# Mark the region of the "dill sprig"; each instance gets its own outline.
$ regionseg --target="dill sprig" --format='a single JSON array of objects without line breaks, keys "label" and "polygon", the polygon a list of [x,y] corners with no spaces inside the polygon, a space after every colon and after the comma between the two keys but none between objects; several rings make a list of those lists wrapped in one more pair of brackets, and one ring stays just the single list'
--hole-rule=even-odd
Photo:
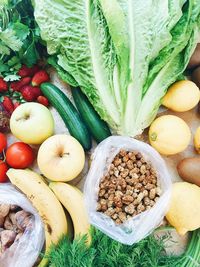
[{"label": "dill sprig", "polygon": [[61,240],[57,246],[53,246],[48,256],[50,264],[49,266],[58,267],[171,267],[180,266],[182,257],[172,256],[167,256],[164,249],[164,242],[167,237],[163,237],[159,239],[157,239],[152,235],[135,244],[132,246],[124,245],[120,243],[113,240],[101,232],[95,229],[92,229],[92,243],[90,247],[87,246],[86,241],[86,236],[77,239],[72,242],[65,235]]}]

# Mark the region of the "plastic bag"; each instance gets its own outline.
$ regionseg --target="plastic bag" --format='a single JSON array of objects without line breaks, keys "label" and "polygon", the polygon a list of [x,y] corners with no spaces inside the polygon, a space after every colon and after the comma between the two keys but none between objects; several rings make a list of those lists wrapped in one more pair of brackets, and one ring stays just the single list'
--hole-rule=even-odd
[{"label": "plastic bag", "polygon": [[[164,161],[156,150],[147,144],[128,137],[112,136],[100,143],[94,152],[91,167],[87,177],[84,189],[84,193],[86,205],[88,211],[90,223],[112,238],[122,243],[130,245],[139,241],[152,232],[161,222],[168,208],[171,191],[171,180]],[[122,149],[129,151],[134,151],[141,152],[147,161],[150,161],[153,167],[157,170],[158,178],[162,190],[162,194],[157,202],[151,209],[141,213],[128,220],[124,223],[120,225],[116,225],[110,217],[100,212],[96,211],[98,197],[99,185],[101,179],[107,172],[116,154]]]},{"label": "plastic bag", "polygon": [[40,218],[38,214],[29,201],[23,194],[18,191],[10,184],[0,184],[0,204],[11,204],[16,205],[20,207],[24,210],[32,214],[33,218],[31,221],[31,227],[27,227],[27,228],[18,242],[14,242],[0,257],[0,267],[32,267],[36,261],[43,246],[44,242],[44,232],[43,225]]}]

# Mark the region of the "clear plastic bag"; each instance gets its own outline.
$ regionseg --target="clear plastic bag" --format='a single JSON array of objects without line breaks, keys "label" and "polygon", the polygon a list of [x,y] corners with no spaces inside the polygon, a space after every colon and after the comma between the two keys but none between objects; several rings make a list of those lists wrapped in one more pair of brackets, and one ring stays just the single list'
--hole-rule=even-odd
[{"label": "clear plastic bag", "polygon": [[[112,238],[122,243],[130,245],[139,241],[152,232],[161,222],[168,208],[171,191],[171,179],[164,161],[158,152],[149,145],[143,142],[128,137],[112,136],[100,143],[94,152],[92,159],[92,163],[86,181],[84,189],[84,193],[87,210],[89,215],[90,223]],[[115,156],[122,149],[129,151],[136,151],[142,153],[146,160],[150,161],[152,165],[157,171],[158,177],[162,191],[162,194],[154,206],[149,210],[145,211],[120,225],[116,225],[112,219],[103,213],[96,211],[99,187],[100,180],[106,173]]]},{"label": "clear plastic bag", "polygon": [[22,236],[18,242],[14,242],[0,257],[0,267],[32,267],[36,261],[40,253],[44,243],[44,231],[42,222],[36,210],[32,206],[31,204],[25,196],[14,188],[11,184],[0,184],[0,204],[11,204],[16,205],[20,207],[24,210],[32,214],[33,218],[31,221],[31,226],[27,228]]}]

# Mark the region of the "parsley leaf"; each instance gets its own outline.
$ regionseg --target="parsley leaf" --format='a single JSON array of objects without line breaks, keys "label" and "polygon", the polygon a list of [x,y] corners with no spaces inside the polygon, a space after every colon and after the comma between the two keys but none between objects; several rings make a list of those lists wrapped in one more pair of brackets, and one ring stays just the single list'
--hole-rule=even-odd
[{"label": "parsley leaf", "polygon": [[1,32],[0,33],[0,38],[3,43],[8,47],[14,51],[19,51],[23,44],[23,43],[16,35],[14,30],[12,29],[7,28],[7,29]]}]

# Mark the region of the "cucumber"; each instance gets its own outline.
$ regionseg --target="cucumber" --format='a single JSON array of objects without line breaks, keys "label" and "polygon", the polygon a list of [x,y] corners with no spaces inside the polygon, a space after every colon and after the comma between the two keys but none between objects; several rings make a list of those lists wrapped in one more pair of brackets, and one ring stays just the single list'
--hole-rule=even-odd
[{"label": "cucumber", "polygon": [[84,148],[85,150],[89,150],[91,148],[92,144],[91,137],[89,132],[82,120],[78,112],[74,106],[68,98],[59,88],[54,85],[50,83],[44,83],[42,84],[41,85],[41,90],[44,95],[48,99],[50,103],[58,112],[62,118],[69,131],[71,135],[79,141]]},{"label": "cucumber", "polygon": [[78,110],[79,111],[84,122],[91,133],[93,137],[96,141],[98,143],[110,136],[111,134],[110,130],[107,124],[100,117],[91,104],[87,98],[82,92],[80,88],[76,87],[77,88],[72,88],[72,93],[74,101]]}]

